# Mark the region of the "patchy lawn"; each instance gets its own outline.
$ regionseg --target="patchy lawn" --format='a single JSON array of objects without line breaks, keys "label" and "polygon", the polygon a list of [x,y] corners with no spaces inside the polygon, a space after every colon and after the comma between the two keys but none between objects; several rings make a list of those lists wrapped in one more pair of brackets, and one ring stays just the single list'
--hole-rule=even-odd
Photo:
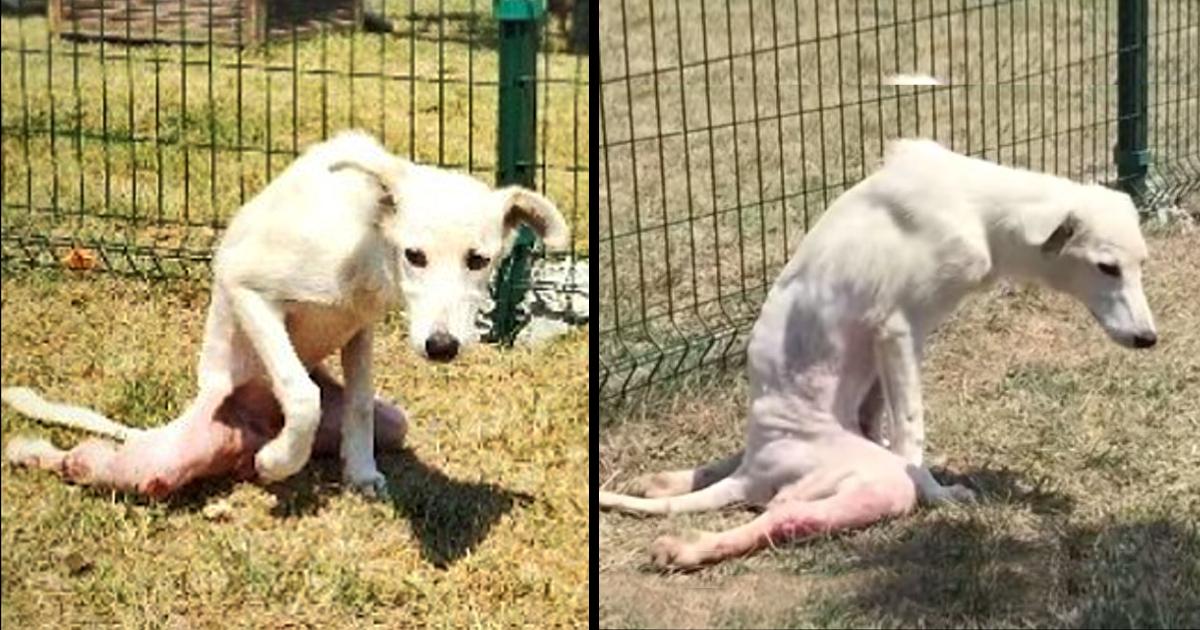
[{"label": "patchy lawn", "polygon": [[[981,493],[981,503],[972,507],[930,509],[861,531],[793,544],[689,574],[660,575],[648,568],[647,546],[657,535],[689,529],[723,529],[752,518],[744,511],[645,519],[606,513],[600,519],[600,621],[604,627],[764,626],[769,627],[1197,627],[1200,623],[1200,273],[1200,231],[1152,236],[1146,282],[1162,341],[1152,351],[1132,352],[1109,342],[1082,307],[1061,296],[1030,288],[998,289],[971,301],[933,338],[923,373],[930,455],[940,476],[970,484]],[[641,406],[603,410],[600,480],[693,465],[730,453],[740,445],[745,415],[744,379],[738,374],[685,383]]]},{"label": "patchy lawn", "polygon": [[[513,626],[535,620],[544,627],[583,626],[588,615],[588,519],[587,329],[535,350],[478,347],[452,366],[435,366],[418,358],[407,346],[400,316],[394,316],[376,337],[377,388],[403,402],[410,416],[409,450],[380,459],[395,499],[375,504],[342,490],[335,461],[317,461],[274,491],[250,484],[208,483],[166,504],[156,504],[65,484],[47,473],[1,467],[3,627],[212,627],[230,624],[249,627],[383,625],[389,627]],[[2,282],[3,385],[32,385],[52,397],[94,407],[132,425],[160,425],[178,413],[194,393],[194,372],[208,295],[204,285],[181,283],[150,283],[107,276],[68,278],[50,273],[6,274]],[[48,436],[61,447],[77,443],[82,435],[33,423],[3,408],[3,441],[20,432]],[[206,520],[203,508],[221,502],[233,508],[225,520]]]}]

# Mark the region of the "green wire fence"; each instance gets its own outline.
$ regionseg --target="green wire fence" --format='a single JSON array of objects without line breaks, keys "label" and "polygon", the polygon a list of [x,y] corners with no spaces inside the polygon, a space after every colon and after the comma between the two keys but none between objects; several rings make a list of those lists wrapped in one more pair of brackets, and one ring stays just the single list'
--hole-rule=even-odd
[{"label": "green wire fence", "polygon": [[[369,130],[392,150],[413,160],[466,171],[498,184],[517,183],[537,187],[560,205],[575,234],[572,255],[586,255],[588,227],[588,0],[367,0],[5,0],[1,20],[3,205],[0,220],[0,260],[5,273],[35,267],[94,269],[156,278],[206,276],[212,250],[228,218],[308,145],[347,127]],[[496,284],[495,338],[510,341],[521,321],[516,310],[528,282],[529,257],[537,254],[526,236],[516,250],[524,259],[506,262]]]},{"label": "green wire fence", "polygon": [[[745,335],[777,273],[812,223],[833,198],[873,169],[889,139],[904,136],[932,137],[961,151],[1008,164],[1126,187],[1145,207],[1177,203],[1200,187],[1200,3],[1190,0],[696,0],[612,1],[600,10],[600,362],[600,396],[608,402],[706,366],[725,366],[743,361]],[[944,85],[888,86],[887,79],[898,74],[931,75]]]}]

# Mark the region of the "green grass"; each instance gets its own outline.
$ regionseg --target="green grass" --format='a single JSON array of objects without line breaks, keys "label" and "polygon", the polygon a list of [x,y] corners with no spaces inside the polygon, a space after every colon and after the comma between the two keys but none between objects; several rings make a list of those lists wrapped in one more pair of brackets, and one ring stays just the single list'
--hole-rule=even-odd
[{"label": "green grass", "polygon": [[[660,534],[730,528],[752,517],[745,511],[640,519],[606,512],[600,519],[599,609],[604,627],[1196,627],[1200,622],[1200,475],[1196,432],[1200,425],[1200,311],[1195,297],[1200,294],[1200,233],[1194,229],[1151,236],[1145,287],[1159,327],[1161,344],[1149,352],[1131,352],[1110,343],[1081,306],[1062,296],[1031,288],[1001,289],[973,299],[932,339],[922,375],[931,461],[938,476],[973,486],[982,497],[977,506],[930,509],[859,531],[792,544],[689,574],[659,574],[650,568],[647,546]],[[677,383],[641,404],[602,410],[601,481],[629,479],[641,473],[694,466],[734,451],[742,444],[746,402],[744,377],[733,372]]]},{"label": "green grass", "polygon": [[[588,615],[588,506],[587,329],[535,350],[477,347],[452,366],[433,366],[410,351],[399,315],[383,323],[376,340],[376,388],[402,402],[411,419],[407,451],[379,459],[394,494],[392,502],[368,502],[341,488],[337,463],[320,459],[277,489],[219,480],[202,483],[168,503],[152,503],[66,484],[48,473],[0,467],[3,627],[276,627],[302,625],[320,627],[510,627],[536,621],[542,627],[584,626]],[[64,277],[54,272],[34,272],[2,279],[2,382],[34,386],[54,398],[91,406],[131,424],[148,427],[168,421],[192,396],[208,290],[201,283],[136,281],[113,276]],[[63,447],[79,442],[81,435],[35,424],[4,407],[0,418],[5,442],[17,433],[47,436]],[[228,520],[209,520],[203,510],[214,504],[228,507]]]},{"label": "green grass", "polygon": [[[44,236],[87,239],[207,252],[227,218],[289,163],[294,152],[343,128],[358,127],[373,131],[393,151],[420,162],[450,165],[492,182],[496,167],[498,55],[490,2],[423,0],[412,5],[392,1],[387,12],[401,32],[391,35],[339,32],[245,48],[158,45],[126,46],[116,43],[78,42],[49,36],[45,18],[4,16],[0,23],[2,38],[4,236]],[[588,57],[565,53],[554,27],[539,59],[538,121],[538,183],[559,206],[573,228],[575,251],[586,255],[588,227]]]}]

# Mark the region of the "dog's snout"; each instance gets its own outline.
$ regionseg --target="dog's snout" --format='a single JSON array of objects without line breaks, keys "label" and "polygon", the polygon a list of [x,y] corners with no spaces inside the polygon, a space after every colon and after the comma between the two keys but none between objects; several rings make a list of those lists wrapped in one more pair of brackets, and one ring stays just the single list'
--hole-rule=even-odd
[{"label": "dog's snout", "polygon": [[436,331],[427,338],[425,342],[425,353],[428,358],[435,361],[447,362],[455,358],[459,349],[459,342],[455,337],[444,331]]},{"label": "dog's snout", "polygon": [[1155,346],[1157,342],[1157,335],[1153,332],[1136,335],[1133,340],[1135,348],[1149,348]]}]

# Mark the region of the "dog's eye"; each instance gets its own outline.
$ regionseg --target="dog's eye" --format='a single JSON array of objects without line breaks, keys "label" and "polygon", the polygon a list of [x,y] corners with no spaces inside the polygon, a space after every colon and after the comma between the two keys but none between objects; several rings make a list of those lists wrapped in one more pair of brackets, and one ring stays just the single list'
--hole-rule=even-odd
[{"label": "dog's eye", "polygon": [[466,258],[466,264],[469,270],[481,270],[489,264],[490,260],[488,257],[482,255],[477,252],[472,250],[468,254]]},{"label": "dog's eye", "polygon": [[1117,278],[1121,277],[1121,270],[1117,265],[1105,263],[1098,263],[1097,268],[1106,275]]},{"label": "dog's eye", "polygon": [[409,248],[404,250],[405,257],[408,262],[415,267],[422,268],[426,266],[427,260],[424,252],[418,249]]}]

